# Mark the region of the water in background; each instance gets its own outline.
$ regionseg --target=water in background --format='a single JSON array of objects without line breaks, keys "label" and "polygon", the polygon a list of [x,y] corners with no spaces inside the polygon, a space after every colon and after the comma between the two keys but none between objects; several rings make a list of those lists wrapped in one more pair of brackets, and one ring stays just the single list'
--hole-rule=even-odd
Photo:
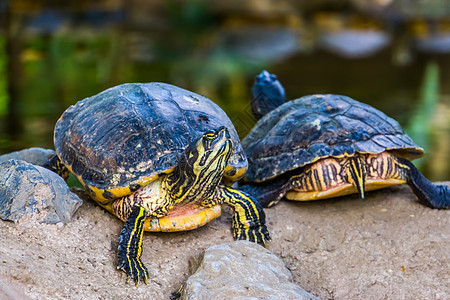
[{"label": "water in background", "polygon": [[255,123],[249,107],[249,95],[254,76],[264,69],[277,74],[291,100],[312,93],[330,93],[343,94],[372,105],[398,120],[415,141],[426,150],[427,156],[416,163],[431,180],[450,180],[450,8],[441,1],[429,1],[426,8],[412,5],[406,1],[393,1],[386,7],[362,0],[344,1],[338,5],[332,1],[175,1],[114,0],[94,1],[64,1],[64,6],[56,1],[16,0],[0,2],[0,154],[33,146],[52,148],[52,133],[54,124],[65,109],[79,100],[121,83],[158,81],[171,83],[204,95],[220,105],[234,122],[240,136],[244,137]]}]

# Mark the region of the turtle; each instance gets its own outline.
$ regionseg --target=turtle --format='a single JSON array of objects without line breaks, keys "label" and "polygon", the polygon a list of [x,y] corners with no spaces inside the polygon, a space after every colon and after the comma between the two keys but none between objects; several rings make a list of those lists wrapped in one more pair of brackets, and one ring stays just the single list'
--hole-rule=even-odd
[{"label": "turtle", "polygon": [[183,231],[198,228],[220,215],[222,202],[234,208],[232,230],[234,238],[265,244],[271,239],[265,223],[265,215],[261,206],[252,196],[228,186],[241,178],[247,169],[248,163],[233,124],[223,110],[210,99],[176,86],[165,83],[151,82],[147,83],[126,83],[108,89],[96,95],[83,99],[67,109],[56,123],[54,131],[54,142],[56,154],[46,166],[64,177],[70,171],[79,181],[92,198],[101,206],[125,222],[119,238],[118,255],[118,268],[127,274],[127,281],[132,278],[137,286],[141,280],[148,284],[149,272],[141,260],[143,231]]},{"label": "turtle", "polygon": [[450,191],[448,186],[433,184],[421,174],[410,160],[424,156],[424,150],[416,144],[403,130],[398,122],[371,106],[342,95],[328,94],[309,95],[287,102],[284,89],[275,75],[263,70],[256,78],[252,91],[251,107],[258,122],[241,142],[249,162],[249,167],[238,189],[251,194],[265,207],[270,207],[276,204],[284,197],[290,200],[305,201],[330,198],[356,193],[364,200],[366,191],[407,183],[422,204],[435,208],[450,208]]}]

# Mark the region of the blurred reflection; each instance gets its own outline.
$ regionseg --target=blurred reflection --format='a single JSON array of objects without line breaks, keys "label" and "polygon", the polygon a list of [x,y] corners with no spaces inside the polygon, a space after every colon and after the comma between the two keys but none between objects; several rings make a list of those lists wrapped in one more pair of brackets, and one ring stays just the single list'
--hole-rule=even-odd
[{"label": "blurred reflection", "polygon": [[315,16],[315,26],[319,33],[319,47],[343,56],[349,58],[358,58],[370,56],[389,45],[391,41],[389,34],[383,30],[381,25],[373,19],[366,18],[356,15],[350,15],[335,13],[320,13]]}]

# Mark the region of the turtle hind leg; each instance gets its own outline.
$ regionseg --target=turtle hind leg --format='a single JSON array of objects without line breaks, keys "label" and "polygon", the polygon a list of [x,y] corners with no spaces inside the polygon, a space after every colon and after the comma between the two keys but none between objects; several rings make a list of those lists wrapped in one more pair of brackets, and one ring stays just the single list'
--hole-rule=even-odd
[{"label": "turtle hind leg", "polygon": [[277,204],[281,200],[292,185],[290,181],[290,175],[289,174],[278,177],[278,178],[261,184],[249,183],[239,186],[239,190],[251,195],[265,208],[271,207]]},{"label": "turtle hind leg", "polygon": [[266,246],[271,239],[265,223],[265,214],[262,207],[259,202],[246,193],[220,184],[213,196],[214,199],[221,199],[220,201],[232,207],[234,210],[232,225],[233,233],[234,238],[238,240],[247,240],[253,242],[260,243]]},{"label": "turtle hind leg", "polygon": [[144,208],[135,206],[132,210],[124,225],[119,238],[118,255],[118,267],[116,268],[125,272],[127,276],[135,281],[137,287],[141,278],[142,278],[146,285],[148,281],[149,274],[147,269],[140,259],[142,252],[142,243],[144,227],[144,223],[146,216]]},{"label": "turtle hind leg", "polygon": [[450,187],[443,185],[438,185],[434,184],[422,175],[418,169],[409,161],[401,158],[397,158],[400,163],[404,165],[404,169],[406,170],[407,183],[411,188],[414,193],[417,197],[420,203],[421,203],[432,208],[445,209],[450,208]]},{"label": "turtle hind leg", "polygon": [[251,195],[256,198],[261,205],[266,208],[271,207],[277,204],[283,197],[284,193],[276,188],[269,184],[244,184],[246,185],[239,186],[239,190]]},{"label": "turtle hind leg", "polygon": [[57,155],[55,155],[47,161],[44,165],[44,167],[56,173],[62,177],[66,182],[68,178],[70,173],[69,170],[59,158]]}]

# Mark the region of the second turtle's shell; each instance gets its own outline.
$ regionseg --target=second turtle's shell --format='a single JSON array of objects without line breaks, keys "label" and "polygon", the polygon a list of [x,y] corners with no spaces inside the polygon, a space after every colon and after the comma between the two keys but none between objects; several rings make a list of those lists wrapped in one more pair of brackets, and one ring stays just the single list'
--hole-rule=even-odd
[{"label": "second turtle's shell", "polygon": [[373,107],[345,96],[328,94],[329,95],[311,95],[287,102],[264,116],[255,126],[242,142],[243,147],[249,161],[249,168],[243,179],[250,182],[261,182],[271,179],[288,171],[313,163],[321,158],[351,156],[357,152],[374,154],[386,151],[394,151],[396,155],[403,157],[410,160],[423,156],[424,151],[411,140],[404,132],[398,122]]}]

